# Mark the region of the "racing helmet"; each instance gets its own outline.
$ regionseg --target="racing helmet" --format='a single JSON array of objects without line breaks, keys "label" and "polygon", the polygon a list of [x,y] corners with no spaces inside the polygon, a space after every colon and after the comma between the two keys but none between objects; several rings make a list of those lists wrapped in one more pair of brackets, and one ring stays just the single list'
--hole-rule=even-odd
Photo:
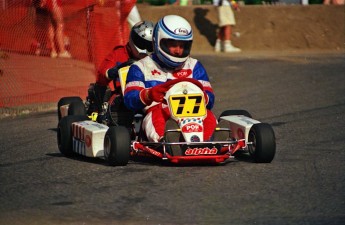
[{"label": "racing helmet", "polygon": [[[187,59],[189,57],[193,39],[193,34],[191,26],[187,20],[180,16],[174,15],[168,15],[159,20],[154,29],[153,36],[153,50],[154,52],[162,63],[169,68],[177,68],[183,65]],[[181,56],[171,55],[167,46],[167,40],[174,40],[183,42],[184,46],[183,48],[183,52]]]},{"label": "racing helmet", "polygon": [[149,54],[153,51],[152,38],[153,31],[154,25],[151,21],[140,21],[133,26],[130,33],[129,41],[129,45],[131,49],[133,56],[138,59],[142,58]]}]

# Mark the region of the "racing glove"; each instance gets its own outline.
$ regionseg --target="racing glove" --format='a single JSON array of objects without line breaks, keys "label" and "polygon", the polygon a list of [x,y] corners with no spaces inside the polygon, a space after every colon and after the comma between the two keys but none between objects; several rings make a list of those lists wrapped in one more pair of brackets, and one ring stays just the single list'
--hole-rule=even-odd
[{"label": "racing glove", "polygon": [[118,76],[118,72],[119,68],[116,66],[114,67],[113,67],[107,70],[106,73],[106,77],[110,80],[115,80]]},{"label": "racing glove", "polygon": [[129,60],[125,62],[115,66],[107,70],[106,75],[106,77],[110,80],[116,80],[118,76],[118,73],[119,69],[123,68],[124,67],[128,66],[134,63],[136,61],[132,59],[129,59]]},{"label": "racing glove", "polygon": [[169,88],[164,85],[158,85],[151,88],[147,88],[140,91],[140,98],[142,102],[146,105],[151,105],[153,101],[158,102],[162,102],[164,98],[165,94]]}]

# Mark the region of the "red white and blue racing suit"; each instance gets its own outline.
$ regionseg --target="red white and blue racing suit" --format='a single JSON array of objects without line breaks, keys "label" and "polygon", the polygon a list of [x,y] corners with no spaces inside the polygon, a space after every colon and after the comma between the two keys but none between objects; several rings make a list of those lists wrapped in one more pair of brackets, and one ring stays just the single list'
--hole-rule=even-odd
[{"label": "red white and blue racing suit", "polygon": [[209,140],[213,133],[217,123],[217,121],[214,115],[211,111],[214,103],[214,94],[206,70],[199,61],[193,58],[189,57],[188,58],[181,69],[173,70],[167,68],[163,66],[155,54],[153,54],[138,61],[131,66],[128,73],[124,97],[125,104],[127,108],[136,111],[143,110],[146,115],[143,121],[143,128],[149,141],[159,141],[164,135],[166,122],[170,117],[170,113],[167,105],[163,103],[154,102],[150,105],[146,106],[142,101],[140,97],[140,91],[146,88],[150,88],[170,80],[181,78],[193,78],[199,81],[203,85],[204,90],[208,97],[207,108],[207,115],[204,121],[204,140]]}]

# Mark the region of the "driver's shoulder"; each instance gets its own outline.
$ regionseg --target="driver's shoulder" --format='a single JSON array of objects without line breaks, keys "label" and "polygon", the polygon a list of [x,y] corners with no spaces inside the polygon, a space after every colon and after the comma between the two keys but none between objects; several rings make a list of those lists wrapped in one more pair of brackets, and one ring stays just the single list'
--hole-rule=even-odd
[{"label": "driver's shoulder", "polygon": [[147,71],[145,70],[150,69],[155,67],[155,62],[153,60],[150,56],[146,56],[146,57],[139,60],[134,63],[133,65],[137,66],[141,71]]},{"label": "driver's shoulder", "polygon": [[197,59],[190,57],[188,57],[184,64],[184,67],[188,67],[188,68],[192,69],[197,65],[199,61]]}]

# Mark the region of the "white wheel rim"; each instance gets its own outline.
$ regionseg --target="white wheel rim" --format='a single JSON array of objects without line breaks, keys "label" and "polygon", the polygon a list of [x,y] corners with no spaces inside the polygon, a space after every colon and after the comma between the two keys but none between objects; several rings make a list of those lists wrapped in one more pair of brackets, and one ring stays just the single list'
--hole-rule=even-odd
[{"label": "white wheel rim", "polygon": [[254,132],[251,132],[249,135],[249,141],[253,143],[249,146],[249,151],[251,155],[254,155],[255,154],[256,146],[256,137]]}]

